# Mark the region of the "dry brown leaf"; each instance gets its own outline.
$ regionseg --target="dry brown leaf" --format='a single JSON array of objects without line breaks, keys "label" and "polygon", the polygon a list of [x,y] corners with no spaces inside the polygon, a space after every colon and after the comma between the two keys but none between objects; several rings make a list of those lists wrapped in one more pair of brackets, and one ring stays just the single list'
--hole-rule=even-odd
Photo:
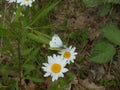
[{"label": "dry brown leaf", "polygon": [[80,84],[86,89],[84,90],[105,90],[105,87],[103,86],[98,86],[94,83],[92,82],[91,84],[88,79],[84,79],[86,80],[80,80]]}]

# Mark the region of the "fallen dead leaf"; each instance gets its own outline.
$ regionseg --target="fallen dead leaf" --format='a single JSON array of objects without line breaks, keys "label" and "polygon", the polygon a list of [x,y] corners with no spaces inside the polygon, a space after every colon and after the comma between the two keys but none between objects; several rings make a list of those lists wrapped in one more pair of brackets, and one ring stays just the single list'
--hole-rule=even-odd
[{"label": "fallen dead leaf", "polygon": [[80,85],[86,89],[83,90],[105,90],[105,87],[103,86],[97,86],[96,84],[92,82],[90,83],[88,79],[84,79],[86,80],[80,80]]}]

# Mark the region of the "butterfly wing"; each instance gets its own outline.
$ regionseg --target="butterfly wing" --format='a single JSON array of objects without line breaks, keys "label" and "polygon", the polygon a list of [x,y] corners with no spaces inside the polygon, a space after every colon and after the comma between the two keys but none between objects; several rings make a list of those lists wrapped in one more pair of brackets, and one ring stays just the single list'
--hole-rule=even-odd
[{"label": "butterfly wing", "polygon": [[49,44],[51,48],[58,48],[63,47],[63,43],[59,36],[56,34],[52,37],[52,39]]}]

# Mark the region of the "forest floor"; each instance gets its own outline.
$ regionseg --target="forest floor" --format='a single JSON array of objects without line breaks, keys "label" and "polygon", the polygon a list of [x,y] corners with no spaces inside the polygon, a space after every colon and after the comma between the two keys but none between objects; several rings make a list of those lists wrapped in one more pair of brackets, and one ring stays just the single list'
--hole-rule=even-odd
[{"label": "forest floor", "polygon": [[[63,7],[61,6],[56,7],[55,11],[54,12],[56,13],[54,19],[53,17],[53,22],[56,23],[56,27],[61,26],[59,25],[64,25],[65,20],[67,20],[67,26],[71,27],[65,29],[71,29],[66,32],[63,30],[56,31],[58,30],[54,28],[54,32],[59,33],[61,33],[61,37],[62,35],[62,34],[66,37],[70,34],[74,32],[79,33],[79,32],[83,32],[84,28],[88,28],[89,31],[88,38],[86,39],[84,44],[82,44],[77,40],[69,40],[69,43],[76,46],[78,54],[78,57],[76,58],[83,57],[81,58],[80,58],[82,62],[76,61],[74,65],[71,67],[71,71],[75,73],[76,76],[74,80],[71,82],[70,87],[71,88],[65,90],[120,90],[120,61],[117,56],[117,51],[116,54],[111,62],[106,64],[98,64],[94,63],[89,60],[89,56],[91,52],[95,42],[100,38],[103,37],[100,33],[98,29],[108,21],[111,19],[111,16],[114,15],[117,23],[120,28],[120,15],[116,13],[109,13],[109,15],[108,16],[100,17],[97,11],[98,9],[94,7],[86,7],[82,4],[77,2],[77,0],[76,1],[76,2],[73,0],[69,0],[71,1],[66,0],[64,3]],[[116,50],[118,50],[120,49],[119,45],[117,48],[116,46]]]},{"label": "forest floor", "polygon": [[[51,22],[54,23],[55,23],[53,30],[53,32],[58,33],[65,43],[65,39],[68,39],[67,41],[69,44],[70,45],[76,46],[76,50],[78,53],[77,58],[74,64],[70,66],[69,70],[75,74],[75,76],[74,80],[70,83],[69,84],[69,88],[66,88],[66,90],[120,90],[120,58],[118,57],[118,53],[117,51],[120,50],[120,46],[117,46],[116,48],[116,53],[112,61],[106,64],[98,64],[94,63],[89,60],[89,57],[91,53],[95,43],[99,38],[104,37],[100,34],[99,29],[99,28],[105,24],[105,23],[111,19],[113,15],[116,17],[115,19],[117,23],[117,24],[120,28],[120,16],[119,14],[115,12],[113,13],[109,13],[109,15],[103,17],[99,16],[98,11],[97,13],[98,8],[92,7],[84,7],[86,6],[81,3],[78,3],[79,0],[64,0],[62,5],[58,5],[53,11],[53,15],[52,15],[49,17]],[[45,89],[49,87],[48,81],[49,83],[49,79],[48,79],[43,83],[39,84],[35,84],[31,82],[24,87],[26,87],[30,90],[38,90],[34,88],[41,87],[41,90],[47,90]],[[83,40],[78,40],[80,35],[83,35],[81,34],[85,34],[85,40],[83,37]],[[77,33],[78,37],[74,39],[72,36],[73,35],[74,37],[74,32]],[[88,32],[83,30],[86,30],[87,27]],[[9,57],[5,59],[8,59],[9,61]],[[68,37],[72,37],[69,39],[68,38]]]}]

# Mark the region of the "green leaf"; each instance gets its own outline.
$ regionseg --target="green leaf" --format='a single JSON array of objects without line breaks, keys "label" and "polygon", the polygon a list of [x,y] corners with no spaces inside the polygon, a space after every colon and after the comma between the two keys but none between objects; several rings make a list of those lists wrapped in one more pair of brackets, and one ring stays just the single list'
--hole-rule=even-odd
[{"label": "green leaf", "polygon": [[25,65],[26,64],[29,62],[31,62],[35,61],[37,56],[39,53],[40,48],[35,48],[37,49],[33,50],[24,62],[23,64]]},{"label": "green leaf", "polygon": [[24,75],[28,74],[32,71],[36,69],[35,66],[36,65],[27,64],[26,64],[22,65],[22,66],[25,71]]},{"label": "green leaf", "polygon": [[47,89],[49,90],[58,90],[58,84],[54,84],[55,85],[51,85],[53,86]]},{"label": "green leaf", "polygon": [[0,67],[2,69],[0,71],[3,77],[7,79],[8,79],[8,73],[7,66],[4,66],[4,65]]},{"label": "green leaf", "polygon": [[12,45],[9,40],[5,37],[4,36],[3,40],[5,44],[5,46],[4,50],[8,51],[6,50],[9,50],[14,56],[15,54],[15,53]]},{"label": "green leaf", "polygon": [[31,71],[35,69],[35,66],[30,64],[25,64],[21,66],[26,70]]},{"label": "green leaf", "polygon": [[45,17],[58,3],[62,0],[59,0],[55,3],[53,3],[49,5],[49,4],[41,11],[40,11],[36,14],[32,20],[29,25],[32,25],[41,18]]},{"label": "green leaf", "polygon": [[14,35],[8,30],[4,28],[0,25],[0,36],[5,36],[3,37],[7,36],[11,36],[14,37]]},{"label": "green leaf", "polygon": [[49,42],[50,40],[43,35],[44,36],[40,35],[39,36],[37,35],[32,33],[28,33],[28,37],[33,40],[39,43],[45,44],[49,44]]},{"label": "green leaf", "polygon": [[108,40],[117,45],[120,45],[120,29],[113,23],[107,23],[104,27],[100,29],[100,31]]},{"label": "green leaf", "polygon": [[16,11],[16,15],[15,16],[17,22],[19,19],[22,7],[23,6],[19,6]]},{"label": "green leaf", "polygon": [[39,83],[43,82],[43,80],[37,77],[33,77],[31,76],[24,79],[27,79],[34,82]]},{"label": "green leaf", "polygon": [[69,72],[68,71],[67,76],[64,80],[66,83],[70,83],[75,77],[75,74],[71,72]]},{"label": "green leaf", "polygon": [[115,48],[113,47],[114,46],[109,43],[104,41],[102,41],[96,44],[95,45],[93,49],[93,51],[90,57],[90,60],[96,63],[103,64],[109,62],[111,60],[112,60],[113,57],[115,53]]},{"label": "green leaf", "polygon": [[104,16],[108,14],[111,9],[111,4],[102,4],[101,6],[100,4],[99,11],[100,16]]},{"label": "green leaf", "polygon": [[120,0],[103,0],[104,3],[109,3],[120,4]]},{"label": "green leaf", "polygon": [[102,0],[83,0],[84,3],[88,6],[89,6],[93,7],[101,4],[102,2]]},{"label": "green leaf", "polygon": [[14,90],[19,90],[19,82],[20,81],[16,80],[15,88],[17,88]]},{"label": "green leaf", "polygon": [[51,37],[46,34],[40,32],[35,30],[33,30],[34,33],[40,36],[42,36],[46,38],[47,39],[51,40]]},{"label": "green leaf", "polygon": [[110,4],[111,3],[116,4],[120,4],[120,0],[82,0],[86,5],[92,7],[104,4]]},{"label": "green leaf", "polygon": [[30,49],[25,49],[21,50],[21,55],[29,55],[30,53],[33,49],[34,48],[28,48]]}]

